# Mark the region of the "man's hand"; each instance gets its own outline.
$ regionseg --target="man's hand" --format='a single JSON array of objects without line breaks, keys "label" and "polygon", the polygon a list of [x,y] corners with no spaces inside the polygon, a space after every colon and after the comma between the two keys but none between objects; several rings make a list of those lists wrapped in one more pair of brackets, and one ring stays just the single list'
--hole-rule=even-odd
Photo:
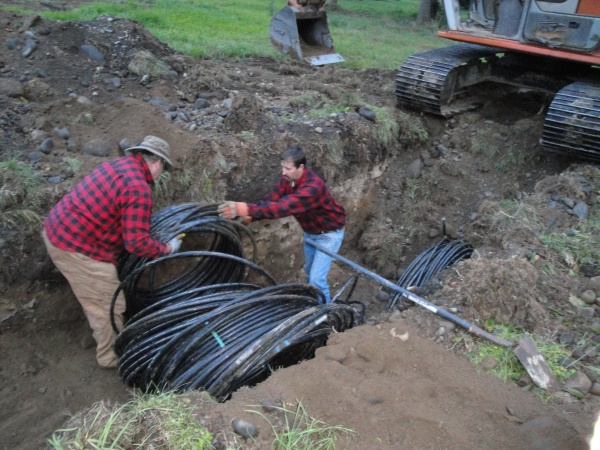
[{"label": "man's hand", "polygon": [[249,225],[252,221],[252,217],[248,216],[239,216],[234,220],[244,225]]},{"label": "man's hand", "polygon": [[248,204],[243,202],[237,202],[228,201],[218,206],[219,216],[230,220],[240,216],[244,217],[248,217]]},{"label": "man's hand", "polygon": [[182,239],[185,235],[186,234],[181,234],[169,240],[168,245],[170,246],[171,250],[170,254],[176,253],[180,248],[182,243]]}]

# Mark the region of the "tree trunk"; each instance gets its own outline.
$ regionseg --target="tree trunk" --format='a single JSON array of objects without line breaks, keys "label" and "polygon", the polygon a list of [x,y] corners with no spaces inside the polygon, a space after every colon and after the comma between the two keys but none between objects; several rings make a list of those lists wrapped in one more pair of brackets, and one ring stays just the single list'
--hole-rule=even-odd
[{"label": "tree trunk", "polygon": [[425,25],[430,23],[431,21],[432,0],[420,0],[418,16],[417,17],[417,25]]}]

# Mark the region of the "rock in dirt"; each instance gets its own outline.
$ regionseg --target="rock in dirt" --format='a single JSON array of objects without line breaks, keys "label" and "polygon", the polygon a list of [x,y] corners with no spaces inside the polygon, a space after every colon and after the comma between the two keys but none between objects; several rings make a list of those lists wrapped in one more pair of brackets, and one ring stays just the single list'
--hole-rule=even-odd
[{"label": "rock in dirt", "polygon": [[235,433],[245,438],[252,438],[258,435],[258,430],[255,425],[245,420],[238,418],[234,418],[231,423],[233,429]]}]

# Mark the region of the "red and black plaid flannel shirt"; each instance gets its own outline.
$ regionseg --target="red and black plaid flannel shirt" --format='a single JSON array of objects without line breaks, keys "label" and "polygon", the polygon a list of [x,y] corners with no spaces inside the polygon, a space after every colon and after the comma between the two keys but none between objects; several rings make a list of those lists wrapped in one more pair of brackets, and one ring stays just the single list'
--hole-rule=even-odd
[{"label": "red and black plaid flannel shirt", "polygon": [[310,234],[318,234],[324,232],[336,231],[344,227],[346,213],[344,208],[332,197],[323,180],[316,175],[312,170],[305,169],[301,177],[293,187],[287,179],[282,177],[273,189],[273,191],[256,204],[248,204],[248,213],[254,219],[275,219],[293,215],[298,221],[304,231]]},{"label": "red and black plaid flannel shirt", "polygon": [[57,247],[63,250],[80,253],[98,261],[109,262],[117,265],[118,258],[124,249],[137,256],[153,258],[168,254],[168,246],[150,237],[150,223],[153,203],[151,190],[149,185],[153,179],[146,162],[141,155],[135,154],[106,162],[92,172],[60,200],[50,212],[44,223],[44,227],[50,241]]}]

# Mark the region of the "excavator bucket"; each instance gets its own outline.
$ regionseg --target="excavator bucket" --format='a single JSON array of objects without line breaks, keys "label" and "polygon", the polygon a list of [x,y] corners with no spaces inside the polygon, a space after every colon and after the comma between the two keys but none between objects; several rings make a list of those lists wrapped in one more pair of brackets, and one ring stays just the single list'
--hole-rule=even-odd
[{"label": "excavator bucket", "polygon": [[271,41],[275,48],[281,52],[299,60],[303,60],[313,65],[323,65],[333,63],[343,62],[344,60],[339,54],[335,53],[327,22],[327,16],[324,10],[317,11],[311,10],[300,10],[287,6],[273,16],[270,26],[270,35]]}]

